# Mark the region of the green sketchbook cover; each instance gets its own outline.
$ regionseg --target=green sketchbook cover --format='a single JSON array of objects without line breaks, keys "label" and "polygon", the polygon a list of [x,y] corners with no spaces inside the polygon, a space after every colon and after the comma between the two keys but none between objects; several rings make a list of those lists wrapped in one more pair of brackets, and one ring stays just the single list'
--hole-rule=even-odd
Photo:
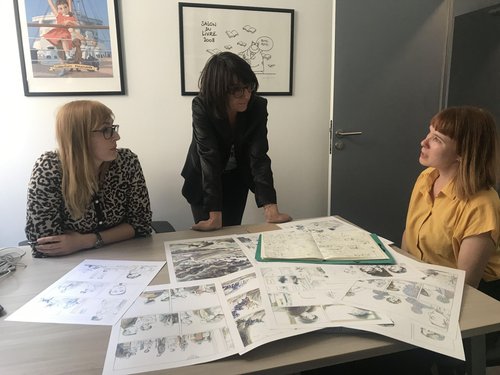
[{"label": "green sketchbook cover", "polygon": [[390,251],[387,249],[376,234],[371,233],[370,236],[378,246],[383,253],[385,254],[386,258],[376,259],[348,259],[344,258],[340,259],[314,259],[306,258],[308,259],[286,258],[262,258],[261,254],[262,240],[262,234],[259,235],[255,257],[256,260],[260,262],[280,262],[301,263],[324,264],[373,264],[388,265],[395,264],[396,262]]}]

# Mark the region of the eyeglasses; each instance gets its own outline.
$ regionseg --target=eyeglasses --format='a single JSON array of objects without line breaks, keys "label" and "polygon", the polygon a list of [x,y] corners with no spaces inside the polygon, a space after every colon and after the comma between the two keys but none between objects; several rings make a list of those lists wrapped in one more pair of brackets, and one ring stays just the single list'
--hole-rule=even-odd
[{"label": "eyeglasses", "polygon": [[118,133],[119,129],[119,125],[111,125],[113,126],[108,126],[98,130],[92,130],[92,132],[101,132],[103,135],[105,139],[111,139],[115,133],[115,132]]},{"label": "eyeglasses", "polygon": [[236,98],[240,98],[244,96],[246,91],[248,91],[251,95],[256,89],[256,85],[252,83],[253,84],[243,85],[239,85],[231,86],[229,90],[230,95],[234,96]]}]

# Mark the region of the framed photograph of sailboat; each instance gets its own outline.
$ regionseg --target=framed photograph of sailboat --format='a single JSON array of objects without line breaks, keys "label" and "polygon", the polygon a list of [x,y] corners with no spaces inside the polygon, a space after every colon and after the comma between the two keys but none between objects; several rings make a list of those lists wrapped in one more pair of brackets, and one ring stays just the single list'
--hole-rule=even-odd
[{"label": "framed photograph of sailboat", "polygon": [[25,96],[125,95],[125,91],[120,39],[120,32],[117,0],[14,0],[18,40]]}]

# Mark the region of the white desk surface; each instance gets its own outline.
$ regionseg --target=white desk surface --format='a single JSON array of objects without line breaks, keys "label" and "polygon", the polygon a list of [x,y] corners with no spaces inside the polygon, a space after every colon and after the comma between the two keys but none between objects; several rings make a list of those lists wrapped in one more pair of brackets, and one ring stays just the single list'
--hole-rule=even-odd
[{"label": "white desk surface", "polygon": [[[17,322],[5,321],[6,314],[0,320],[0,374],[101,374],[104,363],[111,327],[99,326]],[[370,333],[326,333],[314,332],[263,345],[242,356],[237,355],[210,363],[159,371],[154,373],[183,375],[198,374],[239,374],[243,373],[284,374],[406,350],[413,346],[382,336]],[[0,303],[8,313],[12,313],[65,274],[85,259],[165,260],[164,241],[262,231],[277,228],[271,225],[244,225],[207,233],[185,231],[157,234],[147,238],[137,239],[111,245],[98,249],[85,251],[59,258],[33,259],[28,251],[23,260],[27,265],[26,269],[20,268],[8,277],[0,281]],[[463,338],[473,337],[500,329],[500,303],[467,285],[464,292],[460,323]],[[151,284],[169,283],[166,265]]]}]

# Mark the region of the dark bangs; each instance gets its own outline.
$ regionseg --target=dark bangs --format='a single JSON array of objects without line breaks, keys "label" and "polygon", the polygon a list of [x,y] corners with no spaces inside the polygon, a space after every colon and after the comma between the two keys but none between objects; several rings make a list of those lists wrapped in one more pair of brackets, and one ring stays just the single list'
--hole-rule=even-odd
[{"label": "dark bangs", "polygon": [[467,122],[466,117],[459,114],[460,108],[451,107],[446,109],[445,109],[434,116],[431,120],[431,126],[433,126],[435,130],[449,137],[454,140],[458,139],[457,138],[458,129],[464,128],[464,123]]},{"label": "dark bangs", "polygon": [[258,86],[258,81],[256,76],[247,62],[239,56],[230,52],[222,52],[212,56],[207,62],[200,76],[199,81],[200,96],[204,98],[208,107],[213,109],[213,114],[218,118],[225,118],[227,115],[227,98],[232,89],[236,85],[248,85],[257,90]]}]

